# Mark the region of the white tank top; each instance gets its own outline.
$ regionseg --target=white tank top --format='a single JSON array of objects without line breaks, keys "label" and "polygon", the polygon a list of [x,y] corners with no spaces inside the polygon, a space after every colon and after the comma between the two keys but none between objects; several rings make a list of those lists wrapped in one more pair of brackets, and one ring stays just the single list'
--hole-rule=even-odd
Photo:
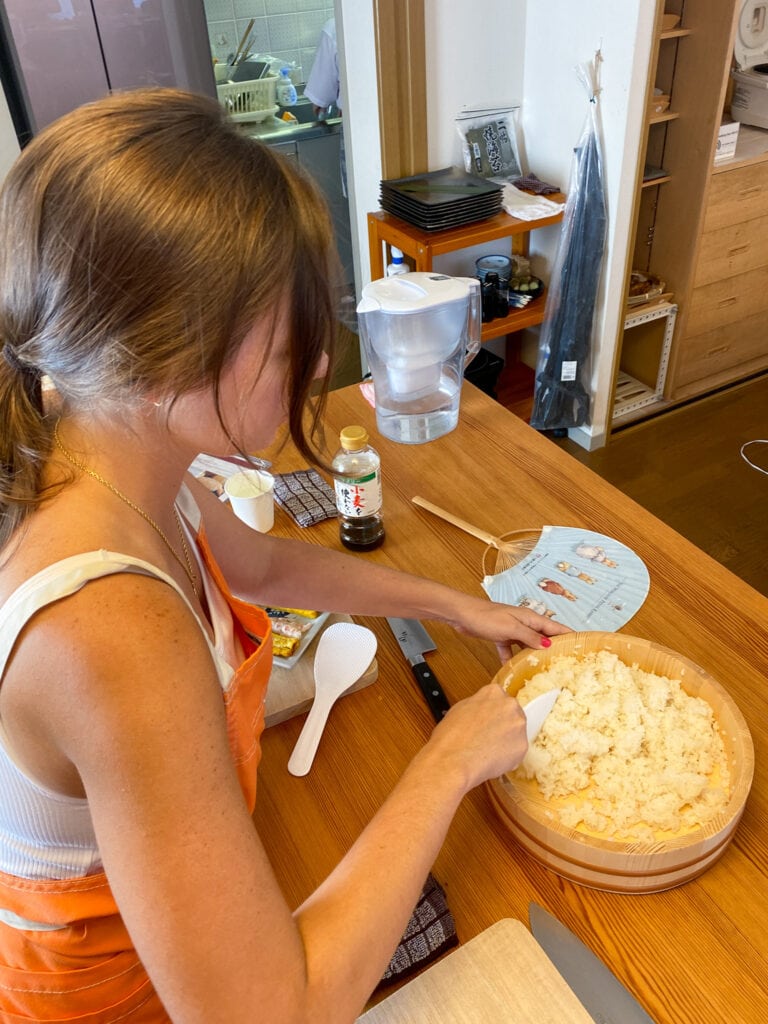
[{"label": "white tank top", "polygon": [[[34,779],[19,765],[0,718],[0,870],[14,876],[36,879],[71,879],[100,871],[102,866],[87,801],[56,793]],[[178,592],[195,616],[207,640],[222,688],[227,690],[242,659],[242,650],[234,635],[231,611],[201,560],[197,558],[213,625],[214,641],[210,641],[207,631],[182,591],[172,578],[151,564],[131,556],[100,550],[72,556],[47,567],[21,585],[0,608],[0,683],[3,677],[8,659],[21,629],[38,610],[76,592],[91,580],[115,573],[132,572],[154,576],[166,582]],[[197,555],[197,547],[193,540],[192,549]]]}]

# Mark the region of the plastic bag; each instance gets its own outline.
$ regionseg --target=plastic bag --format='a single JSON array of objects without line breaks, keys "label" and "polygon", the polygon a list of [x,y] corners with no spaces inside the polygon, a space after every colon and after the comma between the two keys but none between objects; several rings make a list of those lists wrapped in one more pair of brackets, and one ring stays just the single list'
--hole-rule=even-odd
[{"label": "plastic bag", "polygon": [[589,419],[593,322],[605,243],[607,220],[599,139],[596,73],[593,64],[579,66],[577,72],[589,95],[589,113],[575,155],[557,252],[555,258],[540,338],[533,411],[529,424],[539,430],[560,430],[584,425]]},{"label": "plastic bag", "polygon": [[519,154],[518,139],[518,107],[464,110],[454,119],[461,143],[465,172],[495,180],[506,181],[519,177],[523,173]]}]

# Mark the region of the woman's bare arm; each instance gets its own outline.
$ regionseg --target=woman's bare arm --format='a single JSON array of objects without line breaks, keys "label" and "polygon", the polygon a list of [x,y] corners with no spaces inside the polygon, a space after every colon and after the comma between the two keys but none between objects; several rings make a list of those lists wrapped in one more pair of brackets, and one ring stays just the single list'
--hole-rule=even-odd
[{"label": "woman's bare arm", "polygon": [[[519,763],[526,748],[522,711],[494,685],[455,706],[411,764],[383,807],[332,875],[295,914],[286,905],[243,800],[229,754],[220,688],[202,632],[177,594],[158,581],[126,574],[97,581],[36,617],[35,641],[21,643],[15,670],[39,679],[25,699],[39,733],[55,746],[55,758],[66,758],[75,768],[87,794],[109,882],[139,954],[172,1019],[179,1024],[312,1021],[338,1024],[355,1019],[388,963],[461,798],[470,787]],[[54,666],[43,652],[68,649],[67,664]]]}]

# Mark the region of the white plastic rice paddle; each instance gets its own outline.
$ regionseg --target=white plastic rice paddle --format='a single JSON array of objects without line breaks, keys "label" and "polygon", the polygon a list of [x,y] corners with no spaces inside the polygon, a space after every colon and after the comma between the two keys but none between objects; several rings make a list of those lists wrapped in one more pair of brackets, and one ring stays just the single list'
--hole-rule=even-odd
[{"label": "white plastic rice paddle", "polygon": [[558,687],[534,698],[523,707],[526,718],[526,732],[529,745],[533,743],[552,709],[561,691]]},{"label": "white plastic rice paddle", "polygon": [[309,772],[327,719],[333,704],[362,676],[373,660],[377,647],[376,635],[370,630],[351,622],[339,622],[331,625],[322,633],[315,652],[314,662],[315,696],[303,728],[288,763],[288,771],[295,776],[303,776]]}]

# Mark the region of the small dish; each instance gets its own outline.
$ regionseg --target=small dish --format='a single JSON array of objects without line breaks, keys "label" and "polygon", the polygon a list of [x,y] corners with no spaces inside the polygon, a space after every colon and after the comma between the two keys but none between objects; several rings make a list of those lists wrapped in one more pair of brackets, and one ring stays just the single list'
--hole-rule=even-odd
[{"label": "small dish", "polygon": [[279,667],[285,669],[291,669],[296,665],[306,651],[315,636],[323,626],[329,616],[330,612],[324,612],[319,614],[316,618],[312,620],[312,624],[302,636],[299,644],[295,652],[288,658],[273,656],[273,667]]},{"label": "small dish", "polygon": [[490,254],[478,258],[475,265],[476,269],[476,276],[480,281],[484,281],[487,274],[491,272],[497,273],[501,282],[506,283],[510,278],[512,270],[512,261],[509,256],[498,254]]},{"label": "small dish", "polygon": [[631,271],[629,294],[627,300],[627,306],[643,305],[664,294],[665,282],[653,274],[648,274],[638,271]]}]

